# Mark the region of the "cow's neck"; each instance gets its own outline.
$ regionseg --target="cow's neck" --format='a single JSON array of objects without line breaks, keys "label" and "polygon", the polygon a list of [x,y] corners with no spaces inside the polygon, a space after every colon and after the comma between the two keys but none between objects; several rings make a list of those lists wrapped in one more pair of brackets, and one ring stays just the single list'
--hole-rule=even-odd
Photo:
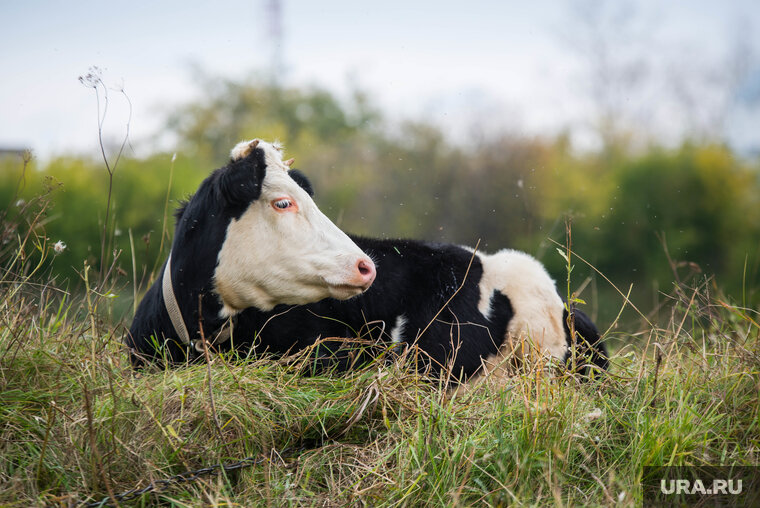
[{"label": "cow's neck", "polygon": [[174,294],[191,339],[198,339],[201,323],[206,336],[222,327],[226,320],[221,317],[222,304],[214,289],[213,279],[216,266],[219,247],[224,241],[229,220],[214,204],[210,196],[199,196],[203,191],[202,187],[185,209],[178,221],[171,253],[171,266]]}]

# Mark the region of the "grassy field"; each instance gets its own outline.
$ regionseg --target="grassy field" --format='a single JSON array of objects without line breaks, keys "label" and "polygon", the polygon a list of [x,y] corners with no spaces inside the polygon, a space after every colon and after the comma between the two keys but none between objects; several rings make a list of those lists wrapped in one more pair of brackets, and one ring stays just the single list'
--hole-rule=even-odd
[{"label": "grassy field", "polygon": [[713,296],[710,283],[695,289],[677,285],[667,310],[672,316],[664,326],[647,325],[635,333],[614,331],[609,334],[616,346],[609,375],[585,384],[572,376],[525,372],[496,387],[487,381],[456,397],[398,365],[373,365],[347,376],[305,377],[294,363],[264,358],[239,363],[216,355],[208,363],[165,371],[133,373],[121,344],[125,324],[107,319],[112,295],[96,289],[86,268],[88,293],[72,297],[44,281],[44,264],[36,261],[48,248],[38,236],[18,234],[4,249],[0,296],[0,506],[47,505],[76,506],[191,470],[250,457],[258,458],[256,465],[224,474],[212,474],[139,497],[125,504],[175,506],[334,506],[351,505],[454,506],[485,505],[544,506],[635,506],[641,503],[640,474],[644,465],[760,464],[760,329],[757,314]]}]

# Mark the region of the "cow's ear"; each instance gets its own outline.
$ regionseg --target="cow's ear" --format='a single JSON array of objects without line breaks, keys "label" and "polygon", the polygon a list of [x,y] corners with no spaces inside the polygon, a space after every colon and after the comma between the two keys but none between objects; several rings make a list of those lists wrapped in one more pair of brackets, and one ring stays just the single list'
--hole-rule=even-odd
[{"label": "cow's ear", "polygon": [[254,150],[254,152],[246,158],[231,162],[228,166],[220,170],[216,188],[218,198],[230,208],[247,208],[249,204],[259,198],[263,181],[266,173],[266,167],[261,150]]},{"label": "cow's ear", "polygon": [[296,169],[288,170],[288,175],[303,189],[312,197],[314,196],[314,191],[311,183],[309,179],[300,171]]}]

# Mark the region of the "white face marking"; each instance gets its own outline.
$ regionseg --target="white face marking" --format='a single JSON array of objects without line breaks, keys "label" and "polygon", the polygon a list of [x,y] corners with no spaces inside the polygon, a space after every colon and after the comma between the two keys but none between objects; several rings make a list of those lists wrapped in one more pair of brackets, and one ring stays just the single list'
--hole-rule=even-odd
[{"label": "white face marking", "polygon": [[[308,194],[287,174],[288,166],[283,162],[281,149],[262,141],[256,147],[264,150],[267,167],[260,197],[252,203],[239,219],[233,219],[228,227],[225,241],[220,250],[214,278],[216,289],[223,303],[222,315],[229,316],[250,306],[266,311],[278,304],[303,304],[315,302],[328,297],[346,299],[361,293],[369,287],[375,276],[374,263],[356,245],[321,212]],[[242,142],[232,150],[232,158],[248,156],[250,142]]]},{"label": "white face marking", "polygon": [[556,290],[555,284],[541,263],[527,253],[511,250],[504,250],[492,255],[477,253],[483,265],[483,274],[480,284],[480,299],[478,308],[484,316],[489,317],[491,312],[490,300],[495,289],[509,298],[514,314],[508,326],[507,339],[513,341],[528,340],[545,352],[556,358],[563,359],[567,348],[563,319],[564,305]]}]

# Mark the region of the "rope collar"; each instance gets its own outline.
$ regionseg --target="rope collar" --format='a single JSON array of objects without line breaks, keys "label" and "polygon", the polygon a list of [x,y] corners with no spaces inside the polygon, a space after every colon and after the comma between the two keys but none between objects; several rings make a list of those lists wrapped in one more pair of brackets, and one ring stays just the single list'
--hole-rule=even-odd
[{"label": "rope collar", "polygon": [[[162,291],[165,307],[169,316],[176,334],[183,344],[199,353],[203,353],[203,346],[200,340],[193,341],[190,336],[177,301],[173,288],[171,276],[171,253],[170,251],[162,276]],[[232,335],[233,321],[230,317],[225,323],[211,342],[213,344],[220,344],[226,342]]]}]

